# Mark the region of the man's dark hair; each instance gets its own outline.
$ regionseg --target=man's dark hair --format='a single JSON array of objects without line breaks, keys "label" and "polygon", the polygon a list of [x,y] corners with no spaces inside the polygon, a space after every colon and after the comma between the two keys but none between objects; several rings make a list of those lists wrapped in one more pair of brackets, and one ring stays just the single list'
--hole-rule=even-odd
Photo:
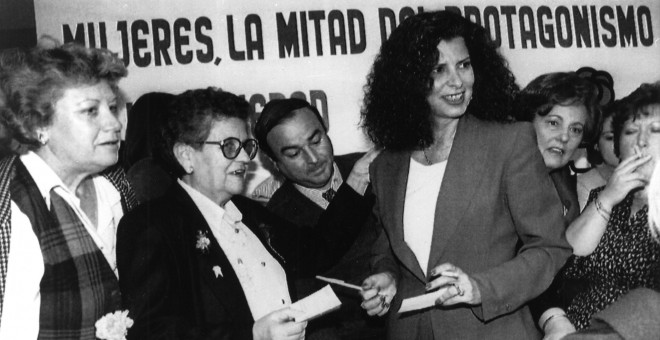
[{"label": "man's dark hair", "polygon": [[261,150],[268,155],[271,159],[276,160],[274,153],[267,142],[267,135],[275,126],[279,125],[285,120],[294,116],[294,111],[304,108],[307,108],[313,112],[315,116],[321,124],[327,133],[327,128],[325,123],[318,110],[308,102],[304,100],[296,98],[290,98],[288,99],[274,99],[265,105],[257,121],[255,128],[255,136],[258,141]]}]

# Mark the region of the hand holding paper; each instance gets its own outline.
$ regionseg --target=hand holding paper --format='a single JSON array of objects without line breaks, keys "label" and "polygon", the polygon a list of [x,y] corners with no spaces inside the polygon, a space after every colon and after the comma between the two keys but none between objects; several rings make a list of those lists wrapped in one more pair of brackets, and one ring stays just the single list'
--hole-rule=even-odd
[{"label": "hand holding paper", "polygon": [[435,291],[425,294],[409,298],[403,300],[400,308],[398,313],[404,313],[410,311],[418,310],[431,307],[435,305],[436,300],[442,296],[450,286],[446,286]]},{"label": "hand holding paper", "polygon": [[313,319],[339,308],[341,303],[330,286],[331,285],[326,285],[325,287],[314,293],[302,299],[291,305],[291,308],[302,312],[302,314],[295,317],[295,322],[301,322]]},{"label": "hand holding paper", "polygon": [[391,273],[387,272],[375,274],[363,280],[361,296],[363,297],[362,308],[366,310],[368,314],[372,316],[374,315],[383,316],[389,311],[390,305],[397,291],[396,285],[396,281]]},{"label": "hand holding paper", "polygon": [[296,322],[295,318],[301,313],[290,307],[287,307],[282,309],[274,311],[266,315],[255,321],[252,328],[252,335],[254,340],[265,340],[289,338],[300,338],[304,337],[307,322]]},{"label": "hand holding paper", "polygon": [[460,268],[450,263],[444,263],[437,266],[431,270],[430,274],[432,278],[427,285],[426,289],[428,292],[445,287],[450,288],[445,290],[447,292],[439,297],[438,304],[445,306],[460,304],[466,304],[474,306],[481,303],[481,296],[479,288],[476,282],[466,273]]}]

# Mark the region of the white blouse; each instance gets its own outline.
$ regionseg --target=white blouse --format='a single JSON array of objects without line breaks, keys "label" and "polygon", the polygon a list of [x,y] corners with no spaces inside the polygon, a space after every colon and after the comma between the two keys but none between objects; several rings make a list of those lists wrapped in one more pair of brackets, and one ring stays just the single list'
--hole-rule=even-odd
[{"label": "white blouse", "polygon": [[447,161],[440,162],[432,165],[423,165],[415,161],[411,156],[406,190],[403,221],[404,231],[404,240],[415,255],[423,272],[426,276],[432,241],[437,200],[438,198],[447,163]]},{"label": "white blouse", "polygon": [[[255,321],[269,313],[282,308],[291,304],[285,272],[279,263],[269,253],[254,233],[242,222],[242,214],[231,201],[224,205],[224,209],[192,187],[181,181],[177,181],[190,196],[201,212],[210,227],[213,234],[229,261],[238,278]],[[223,269],[217,265],[214,269],[216,276],[221,275]]]}]

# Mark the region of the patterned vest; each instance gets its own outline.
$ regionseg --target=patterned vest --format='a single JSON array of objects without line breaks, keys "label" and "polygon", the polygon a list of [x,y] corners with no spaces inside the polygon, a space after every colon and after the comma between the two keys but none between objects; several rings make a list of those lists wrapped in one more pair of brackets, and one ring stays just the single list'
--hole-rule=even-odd
[{"label": "patterned vest", "polygon": [[[39,339],[95,339],[95,322],[104,315],[121,308],[121,298],[117,279],[102,253],[71,208],[50,213],[36,184],[23,164],[14,157],[0,160],[0,174],[6,173],[9,180],[8,189],[9,196],[28,217],[39,240],[45,267],[45,271],[40,284],[41,302]],[[122,195],[122,207],[126,213],[136,205],[134,195],[120,168],[116,167],[103,174]],[[0,218],[7,216],[10,221],[10,215],[2,212],[3,205],[7,192],[2,191],[5,178],[0,178]],[[9,168],[8,172],[2,171]]]}]

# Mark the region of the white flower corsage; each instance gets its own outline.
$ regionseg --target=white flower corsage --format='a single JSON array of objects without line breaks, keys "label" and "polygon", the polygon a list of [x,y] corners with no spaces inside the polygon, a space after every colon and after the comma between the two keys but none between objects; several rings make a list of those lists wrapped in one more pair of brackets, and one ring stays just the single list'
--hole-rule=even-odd
[{"label": "white flower corsage", "polygon": [[198,231],[196,244],[196,248],[202,251],[202,253],[203,253],[207,252],[210,245],[210,241],[208,237],[207,236],[207,232]]},{"label": "white flower corsage", "polygon": [[95,323],[96,333],[96,338],[104,340],[126,340],[126,336],[129,328],[131,328],[134,322],[128,315],[129,311],[121,311],[119,310],[115,312],[106,314]]}]

